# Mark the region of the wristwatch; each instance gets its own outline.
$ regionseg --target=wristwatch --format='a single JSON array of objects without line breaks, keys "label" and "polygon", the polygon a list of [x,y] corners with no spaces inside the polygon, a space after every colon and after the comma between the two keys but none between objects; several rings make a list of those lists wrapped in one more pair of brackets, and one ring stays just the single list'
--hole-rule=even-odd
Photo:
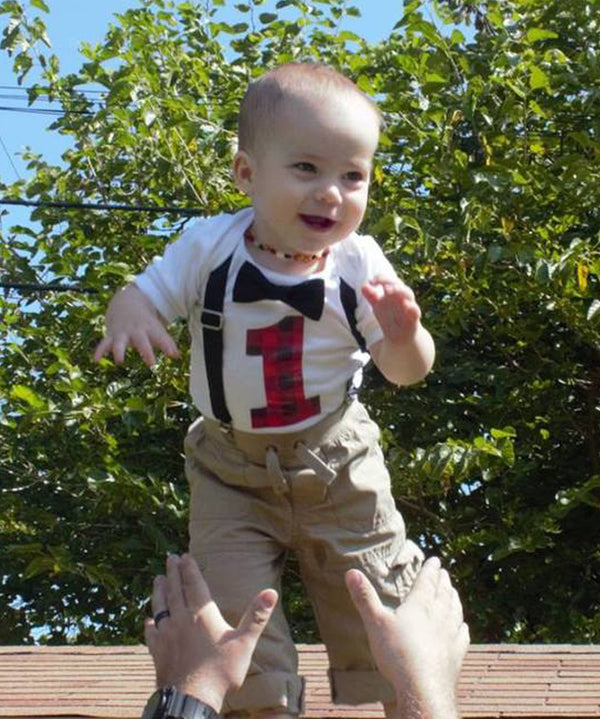
[{"label": "wristwatch", "polygon": [[167,687],[158,690],[151,696],[143,712],[141,719],[219,719],[220,715],[211,707],[195,697],[181,693],[175,687]]}]

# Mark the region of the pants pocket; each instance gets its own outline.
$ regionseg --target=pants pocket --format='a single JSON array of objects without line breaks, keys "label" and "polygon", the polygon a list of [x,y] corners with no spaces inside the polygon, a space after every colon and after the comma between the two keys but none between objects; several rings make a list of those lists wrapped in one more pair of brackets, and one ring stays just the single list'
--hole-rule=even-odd
[{"label": "pants pocket", "polygon": [[424,554],[420,548],[412,541],[407,539],[396,556],[391,557],[388,566],[387,582],[391,585],[391,591],[397,595],[402,602],[405,600],[417,577],[425,558]]},{"label": "pants pocket", "polygon": [[243,484],[244,467],[224,453],[220,454],[207,435],[201,417],[190,428],[184,442],[185,454],[185,471],[190,489],[190,527],[196,522],[207,523],[216,521],[241,519],[248,516],[251,512],[250,506],[253,498],[252,491],[239,485],[235,478],[240,478]]},{"label": "pants pocket", "polygon": [[323,453],[329,464],[335,468],[337,476],[330,484],[328,490],[333,512],[339,526],[350,531],[363,533],[375,530],[385,523],[396,510],[391,490],[390,479],[379,443],[379,429],[364,411],[364,415],[358,417],[351,428],[330,444],[323,447]]}]

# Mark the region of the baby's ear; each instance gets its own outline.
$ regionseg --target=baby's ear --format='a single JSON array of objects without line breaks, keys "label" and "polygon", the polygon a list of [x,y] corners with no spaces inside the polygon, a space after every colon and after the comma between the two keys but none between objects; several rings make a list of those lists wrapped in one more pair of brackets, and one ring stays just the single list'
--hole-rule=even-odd
[{"label": "baby's ear", "polygon": [[252,196],[252,190],[254,175],[254,164],[250,155],[245,150],[240,150],[235,155],[233,163],[233,173],[235,182],[238,188],[247,195]]}]

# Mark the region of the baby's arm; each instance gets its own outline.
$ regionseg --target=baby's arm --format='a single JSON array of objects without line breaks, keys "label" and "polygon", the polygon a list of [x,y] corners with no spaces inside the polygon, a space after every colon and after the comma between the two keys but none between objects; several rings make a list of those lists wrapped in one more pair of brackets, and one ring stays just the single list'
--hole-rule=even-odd
[{"label": "baby's arm", "polygon": [[430,334],[420,322],[421,312],[411,289],[396,277],[389,279],[378,276],[362,287],[363,295],[371,305],[374,313],[382,329],[384,337],[370,346],[369,350],[377,367],[389,381],[399,385],[409,385],[422,380],[429,372],[435,359],[435,346]]},{"label": "baby's arm", "polygon": [[94,356],[97,361],[112,352],[116,364],[123,362],[127,348],[134,347],[148,366],[152,366],[156,361],[153,349],[159,349],[172,358],[179,358],[179,352],[174,341],[165,328],[164,321],[148,297],[140,291],[133,282],[115,294],[108,306],[106,317],[106,334],[97,347]]}]

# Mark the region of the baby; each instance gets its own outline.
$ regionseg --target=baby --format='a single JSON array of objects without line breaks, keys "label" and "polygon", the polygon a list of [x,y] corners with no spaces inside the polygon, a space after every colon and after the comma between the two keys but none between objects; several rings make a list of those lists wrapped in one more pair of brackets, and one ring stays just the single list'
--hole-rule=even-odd
[{"label": "baby", "polygon": [[[251,208],[202,220],[186,231],[130,285],[114,296],[107,311],[107,333],[95,352],[97,360],[111,352],[116,362],[123,361],[127,347],[134,347],[149,366],[155,362],[155,348],[174,358],[179,353],[164,325],[178,316],[187,317],[192,338],[190,390],[201,417],[191,427],[185,441],[186,471],[191,490],[190,547],[225,618],[235,626],[248,603],[263,587],[278,587],[288,550],[295,551],[329,657],[332,698],[341,704],[383,701],[388,715],[395,713],[395,691],[376,670],[365,631],[343,581],[347,569],[360,569],[370,578],[384,604],[395,609],[407,594],[424,559],[421,550],[405,536],[404,522],[396,509],[379,443],[379,429],[356,398],[363,368],[371,357],[384,376],[394,384],[406,385],[423,380],[433,365],[435,350],[412,291],[400,280],[373,238],[356,234],[366,209],[374,153],[377,147],[381,121],[377,106],[349,80],[328,66],[306,63],[279,66],[249,86],[242,104],[239,123],[239,149],[232,165],[236,184],[252,201]],[[223,712],[273,717],[295,715],[302,709],[303,682],[297,675],[297,656],[281,607],[277,608],[259,643],[245,685],[226,699]]]}]

